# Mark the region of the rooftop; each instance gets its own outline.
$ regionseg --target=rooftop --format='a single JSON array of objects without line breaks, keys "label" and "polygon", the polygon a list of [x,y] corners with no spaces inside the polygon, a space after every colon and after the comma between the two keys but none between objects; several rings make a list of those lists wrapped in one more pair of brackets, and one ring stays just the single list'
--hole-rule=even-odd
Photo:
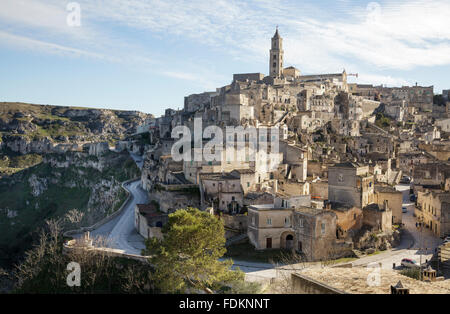
[{"label": "rooftop", "polygon": [[365,210],[379,211],[383,211],[385,210],[378,205],[379,204],[373,203],[368,205],[363,208]]},{"label": "rooftop", "polygon": [[313,215],[313,216],[328,212],[330,212],[322,209],[310,207],[306,207],[302,206],[295,209],[295,212],[300,213],[311,215]]},{"label": "rooftop", "polygon": [[401,191],[397,191],[394,187],[388,186],[377,186],[376,184],[375,189],[376,192],[387,193],[401,193]]},{"label": "rooftop", "polygon": [[146,217],[152,217],[159,216],[162,214],[157,208],[154,204],[150,203],[151,204],[136,204],[137,207],[139,211],[139,213]]},{"label": "rooftop", "polygon": [[349,168],[356,168],[364,166],[365,165],[358,164],[360,163],[352,162],[345,162],[341,163],[338,163],[333,166],[330,167],[334,167]]},{"label": "rooftop", "polygon": [[325,283],[331,287],[345,291],[348,293],[363,294],[390,294],[390,285],[395,286],[400,280],[404,287],[409,289],[411,294],[450,294],[450,280],[429,283],[416,280],[402,275],[395,271],[388,269],[380,269],[381,278],[379,285],[368,285],[367,280],[369,274],[373,272],[373,268],[361,267],[346,268],[332,267],[324,268],[306,268],[299,273],[318,281]]},{"label": "rooftop", "polygon": [[344,212],[349,210],[354,207],[354,206],[343,203],[337,202],[331,202],[331,201],[327,203],[331,205],[331,209],[334,210]]},{"label": "rooftop", "polygon": [[201,173],[200,176],[200,178],[210,180],[237,180],[239,179],[234,176],[233,176],[229,173]]}]

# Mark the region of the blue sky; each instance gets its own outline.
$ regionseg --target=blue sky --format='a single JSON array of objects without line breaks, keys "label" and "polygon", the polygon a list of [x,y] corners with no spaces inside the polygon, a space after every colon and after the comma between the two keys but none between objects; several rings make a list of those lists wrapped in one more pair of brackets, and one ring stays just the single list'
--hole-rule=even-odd
[{"label": "blue sky", "polygon": [[47,104],[138,110],[159,115],[168,107],[182,108],[185,95],[211,90],[230,83],[233,73],[260,72],[267,74],[270,40],[277,24],[284,40],[285,66],[294,65],[305,74],[341,72],[345,68],[348,73],[359,73],[357,82],[396,86],[417,84],[426,86],[434,85],[437,93],[450,87],[450,1],[325,1],[263,0],[258,1],[142,0],[77,0],[81,11],[81,27],[69,26],[67,22],[69,0],[0,0],[0,101],[17,101]]}]

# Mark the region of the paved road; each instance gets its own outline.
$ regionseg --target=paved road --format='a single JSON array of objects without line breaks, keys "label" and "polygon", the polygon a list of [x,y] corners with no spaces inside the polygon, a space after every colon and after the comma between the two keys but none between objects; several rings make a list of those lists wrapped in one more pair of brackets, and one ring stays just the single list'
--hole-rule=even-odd
[{"label": "paved road", "polygon": [[141,187],[140,179],[123,186],[132,194],[132,198],[128,203],[122,214],[121,214],[119,219],[108,235],[108,242],[110,246],[116,249],[123,250],[124,253],[140,255],[142,249],[145,247],[143,243],[143,238],[137,234],[134,224],[135,219],[134,214],[136,204],[144,204],[148,202],[147,194]]},{"label": "paved road", "polygon": [[[430,230],[424,229],[421,231],[415,227],[416,220],[413,216],[414,208],[414,203],[405,203],[402,205],[407,207],[407,213],[403,213],[403,222],[405,226],[401,242],[397,247],[375,255],[360,258],[352,262],[353,266],[365,267],[375,263],[381,263],[382,269],[392,269],[394,263],[398,266],[403,258],[410,258],[420,262],[420,255],[422,252],[422,264],[426,259],[430,259],[434,250],[442,241],[438,238],[434,237]],[[276,277],[285,276],[289,273],[296,269],[298,270],[306,265],[288,265],[282,266],[282,270],[276,270],[273,265],[265,263],[256,263],[241,261],[235,261],[234,266],[239,268],[246,273],[246,280],[253,281],[265,280]],[[420,250],[421,246],[425,249]]]},{"label": "paved road", "polygon": [[423,264],[432,257],[435,248],[440,244],[441,240],[433,235],[431,231],[425,228],[421,231],[415,226],[416,220],[413,216],[414,208],[414,203],[404,203],[403,206],[407,207],[407,213],[403,213],[404,233],[400,245],[397,247],[382,253],[375,255],[361,258],[351,263],[355,266],[367,266],[371,263],[381,263],[382,269],[392,269],[394,263],[399,266],[402,259],[405,258],[416,260],[419,264],[421,259]]},{"label": "paved road", "polygon": [[94,230],[90,233],[92,238],[100,237],[106,239],[107,246],[116,249],[121,250],[125,253],[130,254],[135,254],[140,255],[141,250],[145,247],[144,242],[144,238],[137,233],[134,226],[134,213],[135,205],[148,202],[147,192],[142,189],[141,186],[140,179],[123,186],[131,193],[132,197],[120,215],[116,217],[107,223]]}]

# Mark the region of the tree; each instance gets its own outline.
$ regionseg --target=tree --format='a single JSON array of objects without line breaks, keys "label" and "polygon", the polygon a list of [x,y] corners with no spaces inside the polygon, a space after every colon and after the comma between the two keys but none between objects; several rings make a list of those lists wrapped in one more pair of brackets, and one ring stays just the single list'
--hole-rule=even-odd
[{"label": "tree", "polygon": [[225,246],[225,233],[223,223],[210,214],[194,208],[187,208],[176,212],[169,215],[168,223],[162,228],[163,239],[151,238],[146,241],[146,248],[143,253],[152,256],[149,261],[155,268],[153,279],[157,287],[164,293],[179,293],[194,292],[200,290],[210,293],[216,291],[233,282],[243,281],[244,275],[240,270],[235,271],[231,270],[232,260],[219,261],[226,251]]},{"label": "tree", "polygon": [[[111,256],[106,250],[77,249],[63,252],[63,238],[61,226],[61,221],[50,220],[46,222],[46,227],[42,231],[39,243],[27,252],[22,263],[16,266],[12,276],[16,284],[14,293],[152,293],[153,289],[151,280],[152,268],[149,264],[124,258]],[[67,286],[67,279],[70,272],[67,267],[70,262],[75,262],[80,265],[81,275],[80,286]],[[107,241],[102,238],[94,239],[95,247],[106,247]]]}]

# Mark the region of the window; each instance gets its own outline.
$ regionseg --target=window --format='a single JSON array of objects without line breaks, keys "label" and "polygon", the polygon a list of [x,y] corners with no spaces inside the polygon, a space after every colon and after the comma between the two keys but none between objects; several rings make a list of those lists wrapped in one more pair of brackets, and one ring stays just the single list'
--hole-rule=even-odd
[{"label": "window", "polygon": [[286,217],[285,220],[285,225],[289,225],[290,223],[290,217]]},{"label": "window", "polygon": [[250,187],[250,182],[247,182],[247,187]]},{"label": "window", "polygon": [[232,197],[232,201],[235,201],[235,197],[233,195]]},{"label": "window", "polygon": [[305,220],[301,219],[299,221],[299,227],[302,228],[304,227],[304,221]]},{"label": "window", "polygon": [[272,225],[272,219],[271,218],[267,218],[267,225]]}]

